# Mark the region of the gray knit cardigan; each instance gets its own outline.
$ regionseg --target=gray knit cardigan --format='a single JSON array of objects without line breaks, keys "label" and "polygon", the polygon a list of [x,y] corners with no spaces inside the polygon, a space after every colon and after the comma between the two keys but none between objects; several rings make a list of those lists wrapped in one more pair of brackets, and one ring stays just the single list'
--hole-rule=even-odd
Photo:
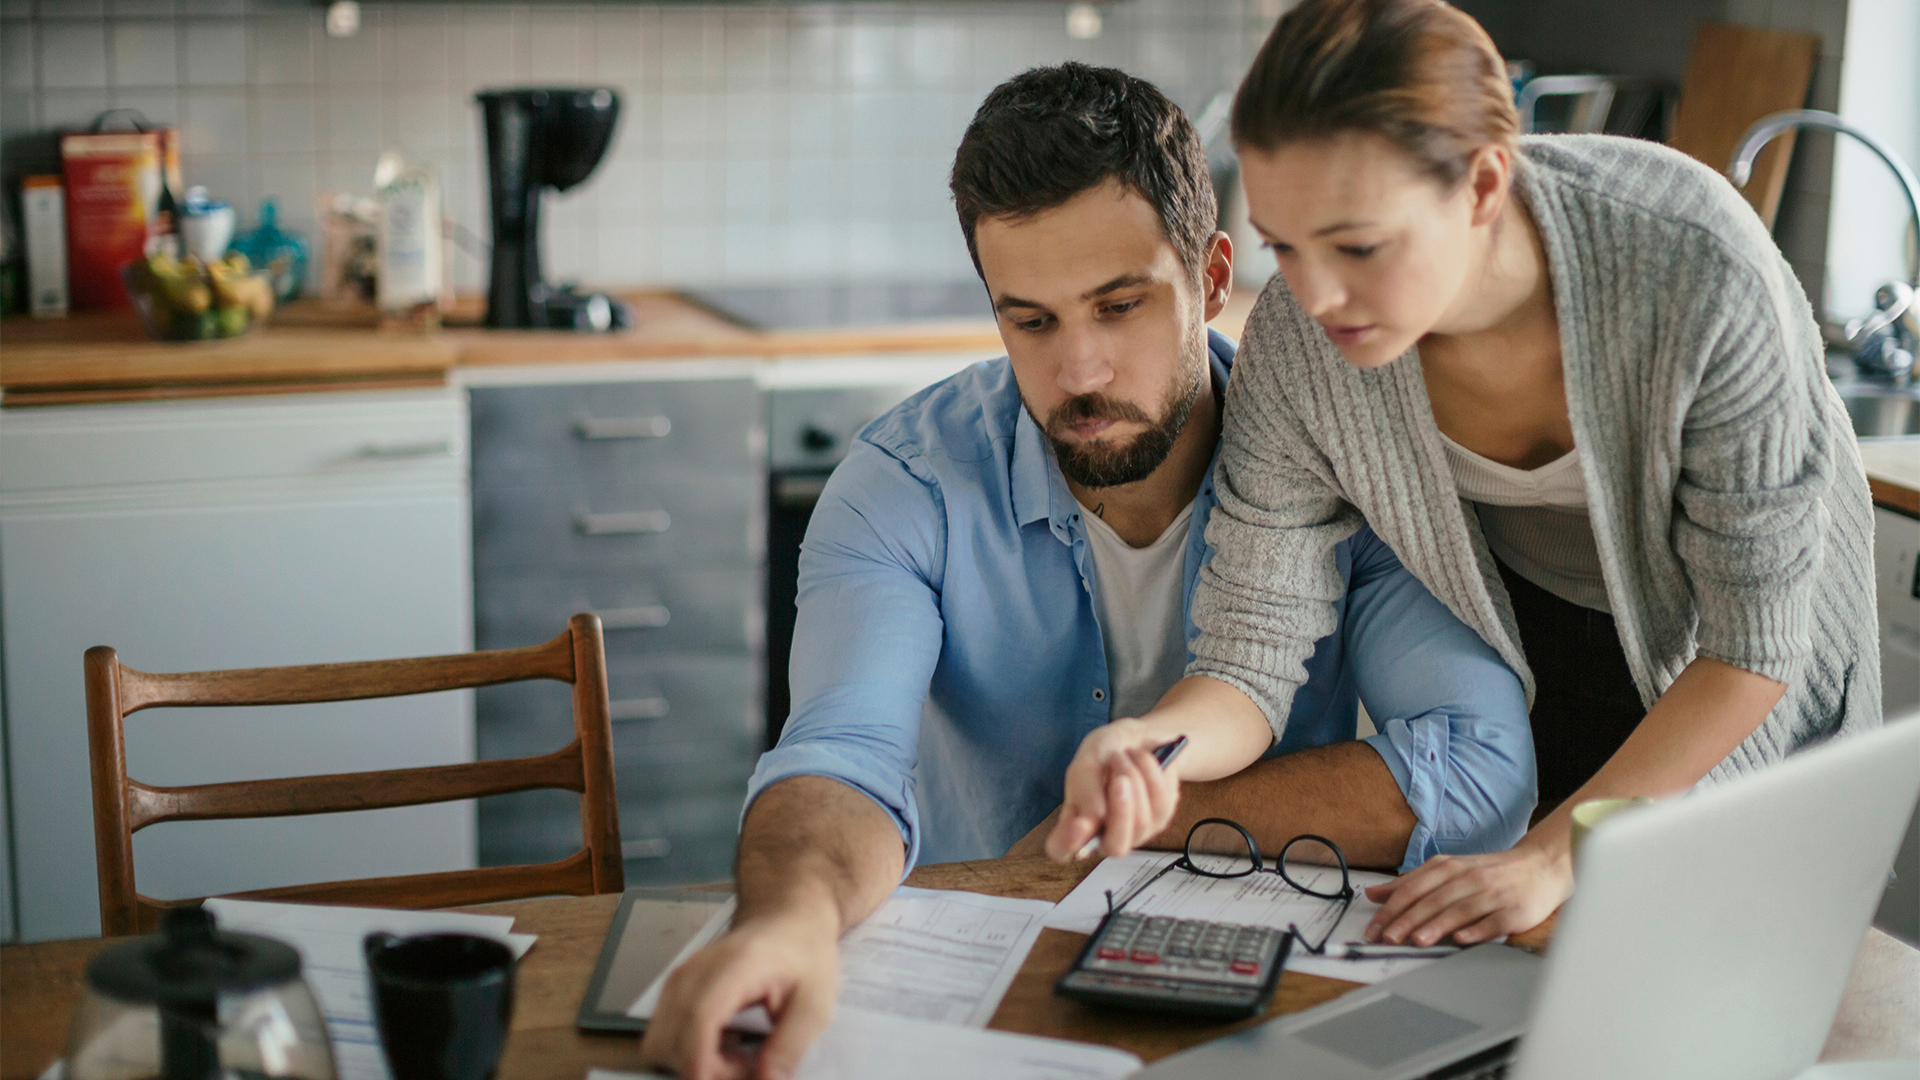
[{"label": "gray knit cardigan", "polygon": [[[1726,180],[1690,158],[1652,143],[1602,135],[1524,138],[1514,185],[1538,224],[1552,283],[1571,422],[1589,496],[1591,520],[1621,643],[1638,692],[1649,707],[1696,655],[1710,656],[1790,685],[1764,724],[1708,775],[1715,782],[1750,771],[1824,736],[1876,726],[1882,719],[1870,498],[1850,419],[1824,371],[1822,343],[1802,289],[1763,225]],[[1188,674],[1213,676],[1248,693],[1280,732],[1314,643],[1336,627],[1332,603],[1343,591],[1333,547],[1366,521],[1409,569],[1533,688],[1509,600],[1475,518],[1457,494],[1414,351],[1373,371],[1350,366],[1276,275],[1253,310],[1226,397],[1224,438],[1207,541],[1216,549],[1192,605],[1200,632]]]}]

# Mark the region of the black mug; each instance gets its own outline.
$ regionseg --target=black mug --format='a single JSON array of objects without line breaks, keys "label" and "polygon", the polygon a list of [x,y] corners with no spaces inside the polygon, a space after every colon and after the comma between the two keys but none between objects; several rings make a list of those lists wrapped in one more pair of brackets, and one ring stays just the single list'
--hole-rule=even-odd
[{"label": "black mug", "polygon": [[401,938],[389,933],[372,933],[363,940],[378,1031],[394,1080],[488,1080],[493,1076],[508,1033],[513,1003],[514,955],[505,944],[492,939],[454,933],[440,933]]}]

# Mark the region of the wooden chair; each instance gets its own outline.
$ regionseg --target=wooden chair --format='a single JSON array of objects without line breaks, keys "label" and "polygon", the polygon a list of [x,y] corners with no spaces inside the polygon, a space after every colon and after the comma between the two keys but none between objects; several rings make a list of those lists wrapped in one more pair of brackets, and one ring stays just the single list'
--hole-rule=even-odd
[{"label": "wooden chair", "polygon": [[[583,850],[555,862],[282,887],[235,894],[240,897],[416,908],[443,907],[541,895],[618,893],[624,884],[611,748],[608,690],[600,619],[593,614],[575,614],[566,631],[541,646],[427,658],[158,675],[124,667],[111,647],[95,646],[84,655],[102,933],[109,936],[152,931],[165,908],[199,904],[199,899],[159,901],[135,892],[132,833],[164,821],[272,817],[416,805],[543,788],[561,788],[582,794]],[[429,767],[177,787],[151,787],[127,776],[123,720],[129,713],[155,707],[293,704],[397,696],[542,678],[571,683],[576,737],[568,746],[547,755]]]}]

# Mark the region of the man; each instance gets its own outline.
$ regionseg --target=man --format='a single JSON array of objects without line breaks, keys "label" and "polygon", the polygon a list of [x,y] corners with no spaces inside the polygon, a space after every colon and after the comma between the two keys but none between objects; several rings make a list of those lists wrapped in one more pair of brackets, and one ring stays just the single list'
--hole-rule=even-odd
[{"label": "man", "polygon": [[[837,938],[873,910],[915,863],[998,856],[1060,804],[1065,767],[1089,730],[1146,711],[1182,675],[1194,629],[1187,609],[1203,562],[1222,395],[1235,346],[1205,326],[1226,301],[1232,266],[1199,140],[1185,117],[1152,86],[1116,71],[1071,64],[1021,74],[990,94],[964,136],[951,179],[962,226],[992,301],[1009,358],[978,365],[908,400],[865,430],[824,491],[804,544],[792,673],[794,709],[778,746],[763,757],[751,784],[737,860],[739,911],[732,929],[673,974],[642,1047],[649,1059],[701,1080],[738,1071],[719,1054],[719,1030],[740,1007],[763,1002],[777,1023],[759,1059],[762,1076],[788,1074],[829,1019],[838,983]],[[1517,678],[1364,530],[1340,546],[1340,624],[1305,665],[1284,735],[1268,760],[1231,779],[1186,787],[1176,822],[1158,841],[1179,845],[1191,820],[1215,814],[1244,822],[1270,851],[1301,831],[1333,837],[1356,865],[1413,866],[1435,853],[1501,850],[1523,832],[1535,792],[1525,699]],[[1354,742],[1356,694],[1381,726],[1380,736]]]}]

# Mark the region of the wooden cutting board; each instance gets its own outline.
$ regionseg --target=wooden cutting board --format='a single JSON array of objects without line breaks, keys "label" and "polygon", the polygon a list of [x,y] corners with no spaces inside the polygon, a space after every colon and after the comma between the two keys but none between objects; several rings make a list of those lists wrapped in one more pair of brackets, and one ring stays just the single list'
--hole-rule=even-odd
[{"label": "wooden cutting board", "polygon": [[[1821,43],[1818,35],[1765,29],[1722,23],[1702,23],[1695,36],[1669,144],[1724,174],[1744,132],[1756,121],[1775,112],[1804,108]],[[1769,228],[1773,225],[1795,139],[1791,131],[1772,140],[1758,157],[1744,194]]]}]

